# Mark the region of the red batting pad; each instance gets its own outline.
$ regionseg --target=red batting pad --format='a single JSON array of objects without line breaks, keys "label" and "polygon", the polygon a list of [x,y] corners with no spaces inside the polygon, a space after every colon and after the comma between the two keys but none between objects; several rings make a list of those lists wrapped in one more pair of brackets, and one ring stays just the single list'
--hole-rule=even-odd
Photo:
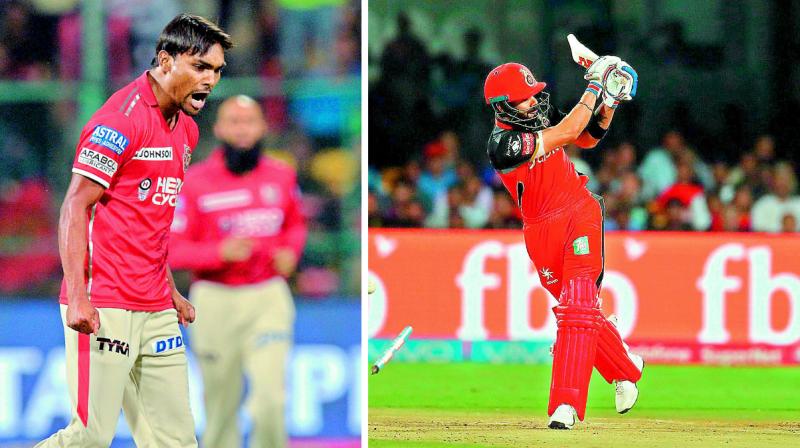
[{"label": "red batting pad", "polygon": [[595,367],[608,383],[617,380],[627,380],[635,383],[640,379],[642,373],[631,360],[616,327],[609,321],[603,317],[602,326],[599,331],[596,357],[594,363]]},{"label": "red batting pad", "polygon": [[581,421],[584,417],[590,377],[594,363],[599,331],[603,318],[597,306],[597,289],[593,280],[583,277],[570,280],[562,292],[560,304],[553,309],[558,321],[558,328],[553,362],[548,415],[552,415],[558,406],[565,403],[571,405],[576,411]]}]

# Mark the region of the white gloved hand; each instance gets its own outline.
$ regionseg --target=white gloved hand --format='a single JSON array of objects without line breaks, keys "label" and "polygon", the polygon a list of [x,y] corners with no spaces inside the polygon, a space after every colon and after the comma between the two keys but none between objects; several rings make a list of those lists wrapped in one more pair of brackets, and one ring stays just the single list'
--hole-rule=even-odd
[{"label": "white gloved hand", "polygon": [[603,104],[610,108],[615,109],[619,106],[619,102],[617,99],[610,95],[605,91],[603,91],[601,95],[601,99]]},{"label": "white gloved hand", "polygon": [[603,82],[604,92],[618,101],[630,101],[635,96],[638,84],[638,73],[627,63],[622,61],[617,64],[615,68],[609,71]]},{"label": "white gloved hand", "polygon": [[588,68],[584,76],[587,81],[596,81],[602,84],[606,73],[610,67],[622,62],[620,58],[615,56],[606,55],[599,58]]}]

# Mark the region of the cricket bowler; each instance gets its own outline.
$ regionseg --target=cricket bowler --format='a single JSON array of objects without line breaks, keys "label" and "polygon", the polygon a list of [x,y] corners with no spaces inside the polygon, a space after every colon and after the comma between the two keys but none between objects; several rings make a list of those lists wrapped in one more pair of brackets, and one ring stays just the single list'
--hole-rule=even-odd
[{"label": "cricket bowler", "polygon": [[489,139],[487,152],[491,163],[522,213],[524,239],[529,256],[536,266],[541,283],[559,302],[554,309],[558,327],[555,345],[548,411],[550,429],[572,429],[576,417],[583,421],[593,365],[608,382],[616,384],[616,410],[623,414],[633,406],[638,396],[637,382],[641,377],[643,362],[641,357],[628,352],[614,324],[604,317],[600,309],[599,292],[603,276],[603,199],[586,189],[587,177],[576,171],[563,146],[570,144],[592,149],[604,136],[620,101],[631,99],[636,91],[637,75],[629,65],[613,55],[598,58],[587,70],[584,78],[590,82],[579,101],[566,116],[551,108],[545,82],[538,82],[526,66],[508,62],[493,69],[486,78],[484,90],[485,101],[494,110],[495,126]]},{"label": "cricket bowler", "polygon": [[196,318],[192,305],[176,290],[167,261],[169,232],[185,173],[199,137],[198,128],[192,118],[202,110],[225,65],[225,51],[232,46],[230,36],[206,18],[182,13],[165,26],[157,43],[153,67],[113,94],[83,128],[76,150],[71,181],[59,214],[59,249],[64,275],[59,299],[64,326],[66,373],[72,411],[70,424],[36,446],[41,447],[105,448],[111,444],[122,407],[138,447],[198,447],[189,402],[187,362],[179,324],[187,325]]},{"label": "cricket bowler", "polygon": [[194,281],[188,294],[199,315],[191,330],[192,347],[203,376],[206,425],[201,441],[204,447],[242,447],[238,421],[245,376],[248,380],[247,407],[253,423],[249,446],[255,448],[282,448],[288,444],[285,420],[286,385],[285,373],[293,338],[295,306],[286,280],[295,270],[306,240],[307,228],[294,169],[287,164],[262,154],[261,141],[268,129],[260,105],[248,96],[239,95],[225,100],[218,110],[214,133],[221,143],[207,159],[189,169],[186,187],[182,190],[172,229],[169,258],[172,268],[192,270]]}]

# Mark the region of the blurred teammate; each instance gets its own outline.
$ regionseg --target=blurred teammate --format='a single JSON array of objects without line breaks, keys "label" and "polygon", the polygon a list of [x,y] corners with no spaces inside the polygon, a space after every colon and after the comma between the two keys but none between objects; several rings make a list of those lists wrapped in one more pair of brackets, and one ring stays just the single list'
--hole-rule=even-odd
[{"label": "blurred teammate", "polygon": [[603,200],[586,189],[587,177],[577,172],[563,147],[572,143],[584,148],[594,147],[606,133],[620,99],[630,99],[635,92],[636,74],[627,64],[612,56],[606,56],[597,60],[587,71],[585,78],[591,82],[578,103],[566,116],[551,110],[545,83],[536,81],[528,68],[516,63],[503,64],[490,72],[485,82],[485,100],[494,109],[496,124],[488,143],[488,156],[515,202],[522,210],[524,239],[529,255],[537,268],[541,283],[560,303],[553,309],[558,321],[548,411],[551,429],[569,429],[574,425],[576,416],[583,421],[592,366],[596,367],[608,382],[616,382],[616,404],[618,413],[627,412],[635,403],[638,393],[635,383],[641,377],[642,359],[628,351],[614,325],[601,314],[598,295],[603,275]]},{"label": "blurred teammate", "polygon": [[62,318],[64,323],[67,376],[73,416],[68,426],[36,446],[43,447],[109,447],[123,407],[138,447],[197,447],[189,405],[187,365],[178,322],[187,325],[195,319],[194,307],[175,289],[167,262],[167,242],[177,200],[191,153],[198,140],[198,128],[191,117],[200,113],[225,64],[224,51],[231,46],[230,37],[213,23],[201,17],[182,14],[173,19],[163,30],[156,47],[155,66],[111,96],[82,129],[72,170],[73,175],[60,211],[59,248],[64,274],[60,297]]},{"label": "blurred teammate", "polygon": [[173,267],[193,270],[195,280],[190,291],[190,297],[200,316],[192,329],[192,345],[203,373],[207,421],[201,444],[208,447],[241,447],[237,416],[243,388],[243,374],[249,378],[248,408],[254,423],[250,447],[284,447],[287,441],[284,419],[285,387],[285,367],[291,344],[295,310],[286,278],[293,273],[303,248],[307,232],[294,170],[285,164],[262,155],[260,141],[268,130],[259,105],[249,97],[238,96],[226,100],[220,107],[214,129],[215,135],[223,144],[206,160],[193,166],[187,175],[187,186],[182,190],[170,245],[170,262]]}]

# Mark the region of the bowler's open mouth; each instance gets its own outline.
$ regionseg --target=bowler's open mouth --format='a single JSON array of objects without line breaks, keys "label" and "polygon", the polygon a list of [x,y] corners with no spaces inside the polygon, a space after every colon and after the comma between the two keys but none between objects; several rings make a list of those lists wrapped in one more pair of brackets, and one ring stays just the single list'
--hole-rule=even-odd
[{"label": "bowler's open mouth", "polygon": [[202,109],[208,96],[210,92],[196,92],[191,95],[191,103],[194,108],[198,110]]}]

